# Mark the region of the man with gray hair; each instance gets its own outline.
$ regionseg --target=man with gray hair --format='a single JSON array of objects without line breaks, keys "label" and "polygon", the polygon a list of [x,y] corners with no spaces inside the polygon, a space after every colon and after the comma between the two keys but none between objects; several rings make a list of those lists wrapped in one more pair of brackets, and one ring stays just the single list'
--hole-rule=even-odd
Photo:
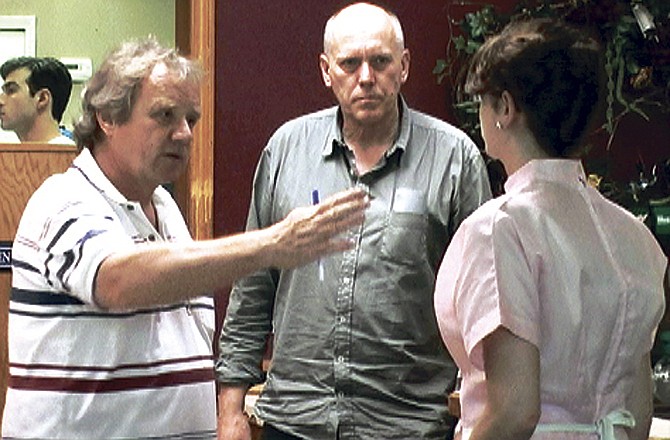
[{"label": "man with gray hair", "polygon": [[212,438],[216,436],[215,390],[212,354],[214,323],[213,299],[208,294],[255,270],[268,266],[288,268],[300,265],[324,254],[349,248],[351,244],[335,236],[362,221],[367,196],[359,190],[336,195],[319,206],[300,208],[270,227],[251,233],[194,242],[175,202],[161,185],[175,180],[186,169],[195,126],[200,117],[200,66],[150,39],[126,43],[108,56],[87,86],[83,98],[83,115],[75,127],[75,136],[82,151],[65,173],[50,177],[32,196],[21,219],[13,249],[13,282],[9,319],[10,376],[2,435],[13,439]]},{"label": "man with gray hair", "polygon": [[323,82],[335,94],[338,106],[301,117],[285,124],[271,137],[258,164],[248,222],[249,230],[268,226],[302,201],[356,186],[366,187],[372,201],[363,226],[349,234],[356,248],[293,270],[267,269],[239,281],[233,289],[221,336],[217,374],[219,385],[219,440],[250,439],[250,430],[242,408],[247,387],[263,380],[261,364],[267,334],[274,332],[272,359],[262,393],[253,410],[263,422],[264,439],[445,439],[450,430],[446,399],[455,382],[456,368],[442,344],[432,307],[435,277],[442,253],[459,224],[491,195],[483,158],[468,136],[452,126],[409,108],[399,92],[409,75],[410,52],[405,48],[400,23],[395,15],[370,3],[356,3],[338,12],[327,22],[324,34],[324,51],[319,60]]}]

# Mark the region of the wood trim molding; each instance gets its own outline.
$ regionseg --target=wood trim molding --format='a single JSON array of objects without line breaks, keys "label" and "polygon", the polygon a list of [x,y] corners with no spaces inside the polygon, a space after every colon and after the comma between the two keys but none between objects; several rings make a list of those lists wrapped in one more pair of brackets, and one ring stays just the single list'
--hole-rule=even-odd
[{"label": "wood trim molding", "polygon": [[28,143],[0,143],[0,153],[15,152],[13,153],[19,152],[26,153],[30,152],[49,153],[62,152],[75,154],[79,152],[78,147],[71,145],[42,143],[36,142]]},{"label": "wood trim molding", "polygon": [[213,237],[213,208],[214,122],[215,35],[215,0],[175,0],[176,44],[183,54],[200,61],[205,71],[201,89],[201,103],[202,117],[195,130],[190,162],[187,171],[181,179],[175,183],[174,191],[176,200],[180,207],[194,239],[207,239]]}]

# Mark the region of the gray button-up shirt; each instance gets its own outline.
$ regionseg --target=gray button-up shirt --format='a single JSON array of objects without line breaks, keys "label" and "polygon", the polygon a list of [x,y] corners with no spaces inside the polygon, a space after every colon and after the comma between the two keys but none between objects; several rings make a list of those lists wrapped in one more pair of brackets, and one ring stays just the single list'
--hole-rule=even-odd
[{"label": "gray button-up shirt", "polygon": [[233,289],[221,337],[216,379],[225,384],[255,383],[261,381],[260,365],[268,332],[274,332],[273,359],[264,390],[254,410],[261,419],[283,431],[310,439],[347,438],[420,439],[443,439],[448,431],[446,397],[454,382],[456,369],[441,341],[433,309],[433,293],[436,271],[448,242],[461,221],[491,196],[484,162],[474,143],[461,131],[441,121],[412,110],[402,101],[401,123],[398,138],[377,166],[362,176],[357,174],[351,153],[342,140],[338,107],[331,108],[290,121],[275,132],[262,154],[255,177],[247,229],[263,228],[283,219],[293,208],[310,204],[313,191],[317,190],[322,198],[355,185],[365,185],[372,199],[363,225],[349,233],[356,246],[348,252],[332,255],[294,270],[263,270],[238,282]]}]

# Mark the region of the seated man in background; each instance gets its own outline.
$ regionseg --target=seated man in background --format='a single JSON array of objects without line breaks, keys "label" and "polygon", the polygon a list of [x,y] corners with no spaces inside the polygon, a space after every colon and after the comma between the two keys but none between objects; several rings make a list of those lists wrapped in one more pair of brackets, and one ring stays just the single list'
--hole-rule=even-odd
[{"label": "seated man in background", "polygon": [[73,140],[63,134],[59,125],[70,97],[72,86],[71,76],[65,65],[55,58],[18,57],[9,60],[0,66],[0,75],[4,81],[0,95],[0,124],[4,130],[10,130],[15,132],[21,142],[39,142],[74,145]]},{"label": "seated man in background", "polygon": [[267,266],[286,268],[298,266],[327,253],[351,248],[350,243],[335,236],[361,223],[367,202],[364,191],[354,190],[335,195],[318,206],[299,207],[284,219],[260,231],[209,240],[193,241],[176,203],[161,185],[176,180],[187,168],[195,126],[200,117],[201,67],[152,39],[125,44],[110,54],[87,85],[82,101],[83,114],[75,126],[75,138],[82,151],[65,173],[52,176],[33,194],[21,218],[13,248],[12,287],[9,317],[9,348],[10,374],[2,432],[6,438],[29,439],[203,439],[216,437],[215,387],[212,354],[214,307],[210,294],[238,278]]}]

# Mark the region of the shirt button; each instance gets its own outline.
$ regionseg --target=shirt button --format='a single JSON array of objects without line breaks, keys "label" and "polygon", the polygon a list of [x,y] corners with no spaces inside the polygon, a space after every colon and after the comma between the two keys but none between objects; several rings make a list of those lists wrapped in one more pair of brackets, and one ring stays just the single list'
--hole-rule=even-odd
[{"label": "shirt button", "polygon": [[152,234],[148,236],[148,240],[153,242],[153,241],[157,240],[156,239],[155,235]]},{"label": "shirt button", "polygon": [[342,316],[340,317],[339,318],[339,322],[343,324],[346,322],[346,317]]},{"label": "shirt button", "polygon": [[337,357],[337,362],[339,363],[343,363],[344,361],[344,357],[340,355],[340,356]]},{"label": "shirt button", "polygon": [[128,206],[127,204],[127,208],[129,211],[133,211],[134,210],[134,206],[129,204]]}]

